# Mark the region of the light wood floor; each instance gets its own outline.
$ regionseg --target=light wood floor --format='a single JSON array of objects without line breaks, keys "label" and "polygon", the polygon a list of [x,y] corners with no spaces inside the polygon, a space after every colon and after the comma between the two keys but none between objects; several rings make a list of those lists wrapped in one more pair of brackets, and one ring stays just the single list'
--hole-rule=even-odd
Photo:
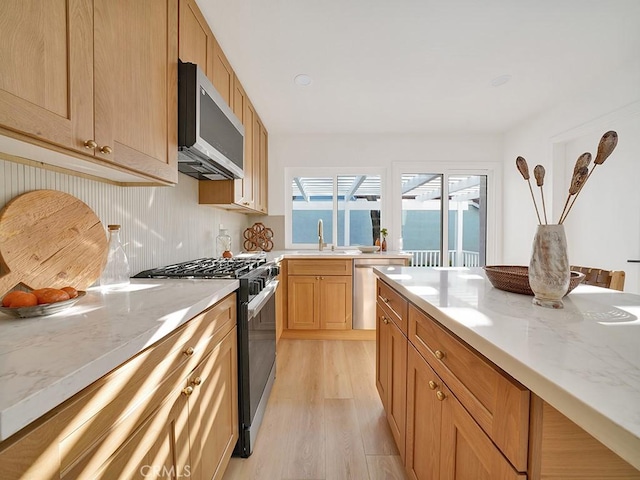
[{"label": "light wood floor", "polygon": [[304,479],[325,480],[407,479],[375,386],[375,341],[307,340],[281,339],[278,347],[277,376],[253,453],[248,459],[232,458],[223,480],[299,480]]}]

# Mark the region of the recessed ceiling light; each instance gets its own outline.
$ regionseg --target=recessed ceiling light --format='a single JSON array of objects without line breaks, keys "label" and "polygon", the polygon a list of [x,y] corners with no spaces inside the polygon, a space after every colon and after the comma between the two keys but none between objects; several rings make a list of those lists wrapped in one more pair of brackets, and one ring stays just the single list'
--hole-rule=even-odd
[{"label": "recessed ceiling light", "polygon": [[491,84],[494,88],[495,87],[501,86],[509,82],[512,77],[512,76],[508,74],[504,74],[494,78],[491,80]]},{"label": "recessed ceiling light", "polygon": [[294,77],[294,82],[298,85],[303,86],[307,86],[311,84],[312,80],[310,76],[306,74],[299,74]]}]

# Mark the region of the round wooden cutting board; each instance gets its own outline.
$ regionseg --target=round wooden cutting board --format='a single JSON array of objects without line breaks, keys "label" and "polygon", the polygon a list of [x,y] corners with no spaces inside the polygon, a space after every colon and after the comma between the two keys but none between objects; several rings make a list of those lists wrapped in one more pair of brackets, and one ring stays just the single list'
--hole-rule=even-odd
[{"label": "round wooden cutting board", "polygon": [[36,190],[18,196],[9,201],[0,212],[0,297],[20,283],[34,289],[38,288],[72,286],[80,290],[84,290],[95,282],[99,277],[106,260],[108,245],[104,227],[92,209],[75,197],[63,192],[52,190]]}]

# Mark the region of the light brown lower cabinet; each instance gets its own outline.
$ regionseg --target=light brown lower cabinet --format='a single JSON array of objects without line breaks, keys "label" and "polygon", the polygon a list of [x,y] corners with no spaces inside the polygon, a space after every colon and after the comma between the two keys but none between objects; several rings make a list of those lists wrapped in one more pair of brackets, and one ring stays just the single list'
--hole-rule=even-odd
[{"label": "light brown lower cabinet", "polygon": [[516,472],[499,450],[482,430],[412,345],[408,347],[407,394],[407,422],[406,467],[411,478],[419,480],[437,479],[448,480],[507,480],[526,479],[526,475]]},{"label": "light brown lower cabinet", "polygon": [[220,479],[224,473],[238,436],[236,295],[231,294],[166,337],[89,386],[43,417],[0,444],[0,476],[2,480],[25,479],[66,479],[175,478]]},{"label": "light brown lower cabinet", "polygon": [[401,457],[405,459],[406,420],[407,339],[399,328],[390,318],[388,314],[378,303],[376,310],[377,324],[377,351],[376,374],[376,385],[384,406],[389,424]]},{"label": "light brown lower cabinet", "polygon": [[294,330],[352,330],[352,306],[353,296],[352,261],[344,259],[302,260],[286,260],[287,312],[287,328]]},{"label": "light brown lower cabinet", "polygon": [[237,354],[237,331],[235,327],[213,350],[190,375],[188,383],[193,389],[188,398],[190,453],[191,478],[202,479],[220,479],[224,474],[238,437]]},{"label": "light brown lower cabinet", "polygon": [[288,302],[289,306],[288,329],[315,329],[346,330],[352,328],[352,276],[289,276],[288,282],[289,296]]},{"label": "light brown lower cabinet", "polygon": [[105,451],[110,447],[103,442],[99,442],[92,451],[87,452],[80,460],[62,473],[61,478],[67,480],[86,478],[118,479],[123,478],[141,480],[147,478],[171,478],[189,475],[191,471],[189,440],[187,399],[182,393],[183,386],[180,385],[171,393],[154,413],[145,420],[118,446],[117,441],[113,442],[117,450],[101,464],[102,455],[100,450]]}]

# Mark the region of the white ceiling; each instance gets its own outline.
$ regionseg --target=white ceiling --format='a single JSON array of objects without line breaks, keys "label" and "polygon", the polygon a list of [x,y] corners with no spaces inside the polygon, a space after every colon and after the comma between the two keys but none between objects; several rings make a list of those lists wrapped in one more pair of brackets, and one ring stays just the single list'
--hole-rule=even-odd
[{"label": "white ceiling", "polygon": [[[196,0],[270,133],[502,132],[562,100],[601,84],[613,70],[640,67],[640,0],[228,0]],[[300,72],[312,76],[312,85],[303,88],[292,81]],[[498,88],[491,85],[493,78],[511,74],[511,80]]]}]

